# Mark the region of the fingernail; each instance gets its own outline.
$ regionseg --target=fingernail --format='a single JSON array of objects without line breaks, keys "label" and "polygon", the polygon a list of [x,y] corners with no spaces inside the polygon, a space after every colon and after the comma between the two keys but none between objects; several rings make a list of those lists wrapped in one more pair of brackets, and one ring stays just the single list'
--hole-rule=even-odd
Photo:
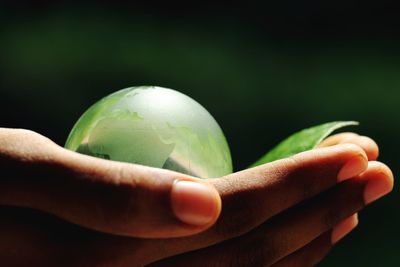
[{"label": "fingernail", "polygon": [[370,179],[367,184],[364,190],[364,200],[365,204],[368,204],[380,198],[388,193],[392,190],[393,186],[393,177],[387,174],[382,173],[382,175],[378,175]]},{"label": "fingernail", "polygon": [[333,228],[331,236],[331,240],[332,244],[335,244],[345,236],[351,232],[358,224],[358,214],[356,213],[349,217],[338,224]]},{"label": "fingernail", "polygon": [[366,170],[367,166],[368,166],[368,162],[366,157],[362,155],[359,155],[359,156],[351,160],[344,164],[344,165],[339,172],[337,178],[339,182],[349,179],[359,174],[365,170]]},{"label": "fingernail", "polygon": [[218,215],[221,207],[220,198],[216,190],[210,186],[197,182],[181,180],[176,180],[173,185],[171,192],[171,203],[173,212],[178,219],[187,224],[199,226],[208,224],[215,219]]}]

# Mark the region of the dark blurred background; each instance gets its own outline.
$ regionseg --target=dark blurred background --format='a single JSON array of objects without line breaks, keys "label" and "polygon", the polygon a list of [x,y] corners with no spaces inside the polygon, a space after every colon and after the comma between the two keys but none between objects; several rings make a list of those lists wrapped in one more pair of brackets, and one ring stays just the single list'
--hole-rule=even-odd
[{"label": "dark blurred background", "polygon": [[[1,107],[0,126],[29,128],[45,135],[63,145],[72,126],[85,109],[100,98],[116,90],[135,85],[157,85],[176,89],[189,95],[205,106],[221,125],[230,144],[236,171],[245,168],[285,136],[302,128],[333,120],[358,120],[362,125],[349,129],[373,137],[381,146],[381,160],[393,168],[395,175],[399,172],[399,149],[400,51],[400,5],[393,1],[316,1],[232,2],[228,5],[203,1],[189,1],[184,4],[175,1],[135,3],[92,1],[82,3],[47,1],[20,1],[0,2],[0,95]],[[398,254],[400,216],[397,211],[398,196],[396,187],[394,193],[362,212],[359,227],[336,247],[321,266],[400,266]]]}]

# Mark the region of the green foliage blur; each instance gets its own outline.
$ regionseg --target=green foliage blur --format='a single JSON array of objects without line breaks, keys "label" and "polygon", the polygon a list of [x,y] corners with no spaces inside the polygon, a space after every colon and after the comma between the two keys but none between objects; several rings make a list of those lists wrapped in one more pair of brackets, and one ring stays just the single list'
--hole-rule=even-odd
[{"label": "green foliage blur", "polygon": [[[291,9],[279,6],[278,14],[270,20],[263,21],[262,6],[247,7],[242,15],[240,6],[193,9],[186,7],[182,13],[175,7],[171,15],[167,6],[157,7],[150,6],[60,5],[44,1],[39,6],[22,0],[23,5],[5,4],[0,7],[0,93],[1,107],[0,126],[28,128],[40,132],[62,145],[76,120],[92,104],[102,97],[116,90],[135,85],[156,85],[176,89],[194,98],[210,111],[224,130],[231,148],[235,169],[239,170],[248,166],[285,137],[303,128],[333,120],[357,120],[362,124],[349,129],[373,138],[380,144],[381,160],[389,165],[396,175],[399,171],[397,150],[400,146],[399,102],[400,98],[400,41],[396,40],[397,33],[390,32],[382,25],[372,32],[364,29],[375,25],[373,20],[351,24],[348,13],[346,23],[335,24],[340,18],[329,12],[327,21],[319,18],[320,26],[314,26],[314,12],[328,12],[324,8],[311,10],[298,4]],[[333,250],[321,266],[400,266],[398,242],[400,225],[398,185],[392,194],[360,213],[360,226]],[[274,12],[270,10],[264,16],[271,16]],[[299,24],[293,17],[299,16]]]}]

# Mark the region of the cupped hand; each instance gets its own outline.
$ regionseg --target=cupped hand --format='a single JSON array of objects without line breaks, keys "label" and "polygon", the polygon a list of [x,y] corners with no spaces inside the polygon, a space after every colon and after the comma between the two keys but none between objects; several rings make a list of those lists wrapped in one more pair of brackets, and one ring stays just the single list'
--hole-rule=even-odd
[{"label": "cupped hand", "polygon": [[0,202],[2,206],[0,217],[0,262],[6,266],[142,266],[148,264],[158,266],[269,266],[311,266],[318,262],[334,244],[357,224],[356,213],[366,205],[391,191],[393,186],[393,176],[389,168],[375,160],[379,149],[373,140],[355,135],[352,140],[342,141],[351,134],[330,137],[322,143],[320,148],[267,164],[219,178],[208,180],[201,180],[180,173],[137,165],[109,161],[89,157],[65,150],[44,137],[26,130],[0,129]]}]

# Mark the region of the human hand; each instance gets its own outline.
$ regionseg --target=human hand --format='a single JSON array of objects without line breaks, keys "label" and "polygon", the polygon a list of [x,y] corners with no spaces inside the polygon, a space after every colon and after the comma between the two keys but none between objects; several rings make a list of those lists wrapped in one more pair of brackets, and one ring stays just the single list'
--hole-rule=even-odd
[{"label": "human hand", "polygon": [[[252,169],[233,174],[229,178],[231,182],[231,188],[219,187],[220,180],[214,180],[221,194],[223,206],[222,214],[216,225],[221,225],[220,229],[225,229],[228,236],[233,232],[236,237],[217,245],[160,261],[153,266],[223,266],[244,266],[303,267],[316,265],[338,241],[358,225],[357,211],[391,191],[393,187],[393,175],[390,169],[382,163],[376,161],[380,150],[377,145],[371,138],[351,133],[341,133],[327,138],[314,150],[298,154],[293,157],[268,164]],[[246,218],[257,218],[257,211],[267,215],[264,222],[254,228],[249,225],[255,222]],[[225,225],[223,220],[225,213],[237,214],[236,218],[227,215]],[[249,181],[249,177],[262,179],[254,182]],[[256,199],[249,198],[252,194]],[[228,200],[230,194],[232,201]]]},{"label": "human hand", "polygon": [[[64,150],[43,137],[28,131],[2,129],[0,135],[0,165],[3,171],[0,186],[0,204],[32,208],[56,215],[59,219],[41,212],[18,208],[3,207],[0,222],[0,261],[8,266],[62,266],[141,266],[159,260],[155,265],[166,266],[184,266],[188,265],[209,266],[310,266],[321,259],[326,252],[335,242],[355,225],[354,214],[366,204],[391,190],[393,181],[390,169],[378,162],[367,163],[367,154],[372,161],[378,150],[372,141],[362,144],[363,149],[355,145],[338,145],[322,148],[299,154],[293,157],[239,172],[217,179],[199,181],[192,177],[174,172],[141,166],[96,159]],[[173,186],[176,179],[195,181],[206,187],[204,194],[189,194],[178,210],[171,207],[174,193]],[[176,212],[185,210],[185,205],[191,204],[198,208],[201,215],[177,216]],[[214,185],[222,199],[222,212],[214,225],[220,211],[219,196],[212,190]],[[204,206],[197,205],[203,197],[205,202]],[[188,196],[197,198],[198,202],[192,202]],[[196,225],[186,224],[194,219]],[[207,190],[212,197],[205,197]],[[351,142],[358,144],[357,138]]]}]

